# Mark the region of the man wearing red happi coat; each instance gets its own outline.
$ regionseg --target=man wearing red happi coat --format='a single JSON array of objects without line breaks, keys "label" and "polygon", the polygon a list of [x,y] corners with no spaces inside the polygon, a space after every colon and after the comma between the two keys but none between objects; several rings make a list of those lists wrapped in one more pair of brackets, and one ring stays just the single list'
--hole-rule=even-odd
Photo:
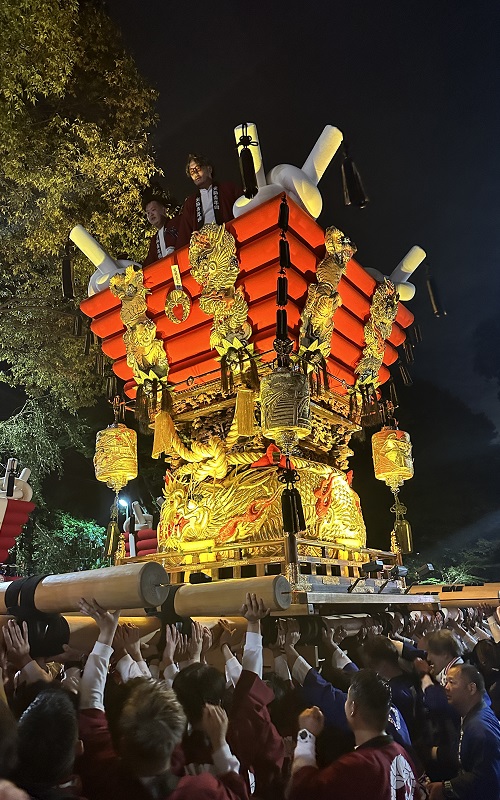
[{"label": "man wearing red happi coat", "polygon": [[233,218],[233,206],[235,201],[242,193],[241,188],[230,182],[216,182],[213,177],[213,165],[203,155],[189,154],[185,171],[192,180],[196,188],[195,193],[186,199],[181,213],[177,248],[188,244],[193,231],[201,229],[207,223],[214,222],[221,224]]}]

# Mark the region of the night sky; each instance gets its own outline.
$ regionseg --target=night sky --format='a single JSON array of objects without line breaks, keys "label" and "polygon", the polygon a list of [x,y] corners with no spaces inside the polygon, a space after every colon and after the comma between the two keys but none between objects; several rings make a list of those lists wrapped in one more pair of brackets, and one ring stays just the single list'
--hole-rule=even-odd
[{"label": "night sky", "polygon": [[[244,121],[255,121],[258,127],[266,171],[278,163],[302,164],[326,123],[342,129],[372,202],[363,210],[342,207],[339,155],[334,159],[320,185],[325,206],[318,223],[340,227],[357,243],[359,262],[388,274],[414,243],[423,247],[448,316],[434,318],[425,288],[425,269],[416,271],[417,297],[409,304],[424,334],[410,369],[414,387],[397,386],[401,404],[399,419],[414,441],[415,477],[402,491],[419,549],[443,540],[460,547],[480,536],[494,537],[500,531],[500,417],[498,352],[500,276],[500,127],[499,6],[489,0],[424,0],[420,2],[278,2],[144,3],[133,0],[108,0],[107,7],[146,81],[160,92],[157,107],[160,122],[153,136],[157,159],[166,176],[164,181],[181,202],[193,189],[183,170],[188,151],[201,151],[213,159],[220,179],[239,180],[232,127]],[[358,446],[355,487],[361,496],[371,546],[388,547],[390,491],[375,481],[365,447]]]}]

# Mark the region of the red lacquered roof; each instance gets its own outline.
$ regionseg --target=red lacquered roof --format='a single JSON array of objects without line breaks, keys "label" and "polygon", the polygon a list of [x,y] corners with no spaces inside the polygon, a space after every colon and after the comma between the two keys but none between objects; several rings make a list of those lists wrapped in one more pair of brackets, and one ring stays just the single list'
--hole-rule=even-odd
[{"label": "red lacquered roof", "polygon": [[[209,336],[212,320],[202,312],[196,301],[200,294],[200,287],[191,276],[187,247],[185,247],[144,269],[144,282],[150,292],[147,298],[148,313],[157,325],[157,335],[163,339],[170,365],[169,382],[184,389],[187,378],[194,378],[197,384],[212,380],[220,368],[216,353],[209,348]],[[240,269],[237,285],[242,286],[249,306],[249,317],[254,333],[252,341],[265,362],[273,360],[272,343],[275,337],[275,299],[279,240],[278,217],[280,197],[276,197],[227,224],[227,228],[235,236]],[[352,258],[338,286],[343,305],[335,313],[335,325],[328,362],[332,390],[344,395],[347,390],[339,381],[352,385],[355,381],[355,367],[361,357],[364,341],[364,325],[369,317],[371,298],[378,283]],[[308,286],[324,253],[324,230],[289,198],[289,240],[292,266],[288,272],[289,298],[287,309],[290,334],[296,338],[299,330],[300,313],[305,301]],[[91,328],[102,340],[102,351],[115,360],[113,367],[116,374],[126,382],[126,394],[131,397],[135,396],[133,375],[126,362],[123,334],[125,330],[120,318],[120,301],[107,289],[81,302],[81,310],[92,319]],[[192,299],[193,305],[188,319],[178,325],[173,323],[163,314],[166,294],[174,287],[170,266],[176,262],[179,266],[184,287]],[[414,322],[412,313],[400,303],[390,337],[386,344],[383,363],[378,378],[382,384],[390,377],[388,366],[396,361],[398,356],[396,349],[406,338],[405,329]]]}]

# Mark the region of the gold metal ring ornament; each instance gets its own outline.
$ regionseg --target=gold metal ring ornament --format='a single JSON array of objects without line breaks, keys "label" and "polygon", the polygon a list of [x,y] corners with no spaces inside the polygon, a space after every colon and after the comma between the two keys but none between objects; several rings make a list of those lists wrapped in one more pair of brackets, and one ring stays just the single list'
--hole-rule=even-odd
[{"label": "gold metal ring ornament", "polygon": [[[188,318],[191,308],[191,301],[186,292],[182,289],[174,288],[167,294],[165,302],[165,315],[170,321],[176,324],[183,322]],[[179,318],[173,311],[177,306],[181,306],[182,313]]]}]

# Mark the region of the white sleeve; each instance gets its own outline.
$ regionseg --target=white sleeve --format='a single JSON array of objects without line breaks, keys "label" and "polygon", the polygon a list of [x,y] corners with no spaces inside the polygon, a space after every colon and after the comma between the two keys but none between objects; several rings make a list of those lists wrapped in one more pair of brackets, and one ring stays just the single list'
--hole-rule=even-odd
[{"label": "white sleeve", "polygon": [[179,671],[178,666],[174,663],[166,666],[163,672],[163,676],[168,688],[172,688],[173,682],[175,678]]},{"label": "white sleeve", "polygon": [[274,658],[274,670],[277,676],[286,681],[291,681],[292,679],[286,658],[284,655],[280,655]]},{"label": "white sleeve", "polygon": [[230,772],[238,773],[240,768],[240,762],[232,753],[226,741],[217,751],[212,752],[212,758],[217,774],[221,775]]},{"label": "white sleeve", "polygon": [[121,678],[124,683],[132,679],[140,677],[151,677],[151,674],[147,666],[144,661],[138,662],[134,661],[129,654],[125,654],[116,664],[116,668]]},{"label": "white sleeve", "polygon": [[310,664],[300,655],[296,660],[293,666],[292,671],[292,675],[295,681],[296,681],[302,686],[308,673],[312,668]]},{"label": "white sleeve", "polygon": [[490,616],[487,621],[493,638],[496,643],[500,642],[500,627],[496,621],[495,616]]},{"label": "white sleeve", "polygon": [[476,645],[478,641],[472,634],[467,631],[462,632],[464,633],[460,633],[462,640],[469,650],[473,650]]},{"label": "white sleeve", "polygon": [[232,684],[234,687],[238,681],[241,674],[243,667],[234,655],[225,662],[225,668],[226,682]]},{"label": "white sleeve", "polygon": [[316,738],[313,734],[303,728],[299,733],[297,739],[297,743],[295,748],[292,766],[291,770],[293,774],[303,767],[308,766],[317,767],[316,756],[316,751],[315,747],[316,743]]},{"label": "white sleeve", "polygon": [[263,667],[262,634],[253,632],[247,632],[246,635],[244,648],[242,658],[242,669],[254,672],[262,679]]},{"label": "white sleeve", "polygon": [[352,662],[345,652],[339,647],[338,647],[333,650],[331,662],[332,666],[337,668],[342,669]]},{"label": "white sleeve", "polygon": [[103,643],[97,641],[88,657],[80,683],[80,710],[93,708],[104,711],[103,698],[104,689],[108,672],[109,663],[113,649],[112,647]]},{"label": "white sleeve", "polygon": [[482,626],[476,625],[475,626],[475,636],[477,637],[478,641],[481,640],[491,640],[491,635],[490,633],[485,631]]}]

